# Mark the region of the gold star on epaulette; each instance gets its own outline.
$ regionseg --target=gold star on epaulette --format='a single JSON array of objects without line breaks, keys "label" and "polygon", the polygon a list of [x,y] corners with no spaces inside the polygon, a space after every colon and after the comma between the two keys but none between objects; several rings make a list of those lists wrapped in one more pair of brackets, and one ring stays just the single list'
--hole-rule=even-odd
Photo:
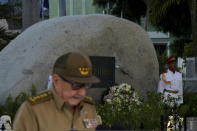
[{"label": "gold star on epaulette", "polygon": [[91,104],[95,104],[93,98],[89,97],[90,96],[85,96],[84,99],[85,102]]},{"label": "gold star on epaulette", "polygon": [[44,92],[36,96],[31,97],[27,100],[33,105],[37,104],[50,100],[52,97],[52,92],[51,91],[47,91],[45,92]]}]

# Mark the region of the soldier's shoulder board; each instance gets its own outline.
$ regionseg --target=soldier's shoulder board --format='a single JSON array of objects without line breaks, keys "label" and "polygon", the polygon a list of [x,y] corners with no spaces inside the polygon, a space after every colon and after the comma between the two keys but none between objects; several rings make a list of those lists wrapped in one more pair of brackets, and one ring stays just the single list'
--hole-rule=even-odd
[{"label": "soldier's shoulder board", "polygon": [[162,74],[168,73],[168,70],[164,71],[163,70]]},{"label": "soldier's shoulder board", "polygon": [[91,104],[95,104],[95,103],[92,97],[86,96],[84,98],[84,102]]},{"label": "soldier's shoulder board", "polygon": [[28,102],[29,102],[33,105],[37,104],[50,100],[52,97],[52,92],[50,91],[46,91],[44,92],[39,94],[35,96],[33,96],[28,98]]}]

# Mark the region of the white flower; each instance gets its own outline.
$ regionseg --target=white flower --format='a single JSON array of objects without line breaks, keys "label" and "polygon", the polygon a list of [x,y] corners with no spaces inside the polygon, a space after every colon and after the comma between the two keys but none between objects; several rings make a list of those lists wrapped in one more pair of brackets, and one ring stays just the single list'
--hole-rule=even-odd
[{"label": "white flower", "polygon": [[117,88],[116,92],[119,93],[120,91],[121,90]]},{"label": "white flower", "polygon": [[106,99],[107,104],[108,103],[111,103],[111,99]]},{"label": "white flower", "polygon": [[130,106],[128,106],[129,111],[133,108]]},{"label": "white flower", "polygon": [[125,89],[128,93],[130,90],[131,89],[127,86]]},{"label": "white flower", "polygon": [[125,99],[126,102],[128,102],[128,99]]},{"label": "white flower", "polygon": [[125,83],[122,83],[121,86],[127,86],[129,84]]},{"label": "white flower", "polygon": [[118,97],[114,99],[115,102],[120,103],[121,103],[120,99]]},{"label": "white flower", "polygon": [[114,96],[118,96],[118,93],[114,93]]},{"label": "white flower", "polygon": [[138,94],[135,92],[133,92],[133,97],[136,99],[138,99]]},{"label": "white flower", "polygon": [[138,100],[135,100],[135,101],[137,105],[141,104],[142,103]]},{"label": "white flower", "polygon": [[[134,105],[134,102],[138,104],[140,104],[141,103],[139,99],[138,94],[134,91],[132,89],[131,85],[124,83],[116,86],[111,87],[108,95],[105,96],[104,99],[106,102],[106,103],[113,104],[116,108],[124,106],[126,106],[122,104],[125,103],[125,102],[130,104],[131,105],[130,109],[132,106],[133,103]],[[128,106],[127,108],[129,108]]]},{"label": "white flower", "polygon": [[111,87],[111,90],[114,91],[116,90],[116,87]]}]

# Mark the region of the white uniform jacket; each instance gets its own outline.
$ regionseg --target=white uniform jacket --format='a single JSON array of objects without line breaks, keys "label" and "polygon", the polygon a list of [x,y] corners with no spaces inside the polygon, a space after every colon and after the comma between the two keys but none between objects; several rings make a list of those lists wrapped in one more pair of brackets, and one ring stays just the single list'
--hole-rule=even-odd
[{"label": "white uniform jacket", "polygon": [[167,96],[170,95],[172,97],[176,98],[180,98],[177,102],[178,104],[182,104],[183,102],[183,89],[182,78],[182,74],[179,72],[175,71],[175,73],[174,73],[168,69],[167,71],[163,72],[160,76],[160,80],[158,86],[158,92],[159,92],[164,94],[164,98],[167,99]]}]

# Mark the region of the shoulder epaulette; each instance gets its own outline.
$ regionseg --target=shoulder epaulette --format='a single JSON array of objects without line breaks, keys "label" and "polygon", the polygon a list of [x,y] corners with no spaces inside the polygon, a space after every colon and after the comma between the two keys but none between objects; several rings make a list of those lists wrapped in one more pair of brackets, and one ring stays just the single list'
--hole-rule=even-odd
[{"label": "shoulder epaulette", "polygon": [[91,104],[95,104],[94,100],[92,100],[94,99],[88,96],[85,96],[84,98],[84,102]]},{"label": "shoulder epaulette", "polygon": [[51,91],[47,91],[45,92],[44,92],[35,96],[29,97],[28,100],[32,105],[38,104],[49,100],[52,98],[52,92]]},{"label": "shoulder epaulette", "polygon": [[168,73],[168,70],[167,70],[163,72],[161,73],[163,74]]}]

